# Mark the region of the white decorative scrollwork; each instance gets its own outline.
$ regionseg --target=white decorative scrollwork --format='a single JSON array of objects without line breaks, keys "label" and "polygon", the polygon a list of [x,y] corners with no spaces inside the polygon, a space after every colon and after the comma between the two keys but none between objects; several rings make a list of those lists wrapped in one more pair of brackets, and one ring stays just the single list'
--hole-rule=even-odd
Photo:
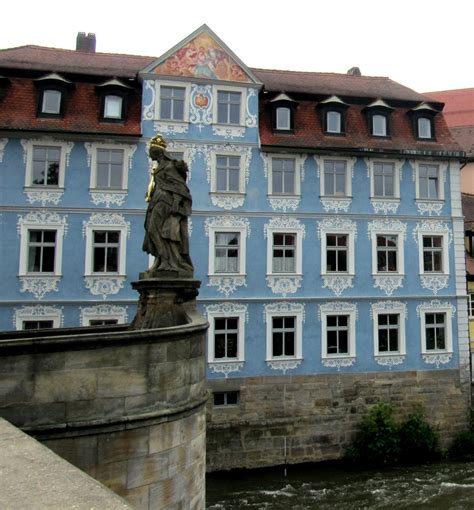
[{"label": "white decorative scrollwork", "polygon": [[379,301],[371,305],[371,309],[370,313],[372,319],[374,316],[374,312],[385,313],[396,312],[400,312],[406,319],[406,304],[402,302],[398,301],[390,301]]},{"label": "white decorative scrollwork", "polygon": [[183,134],[187,134],[189,129],[189,123],[168,123],[155,121],[153,125],[155,132],[165,135]]},{"label": "white decorative scrollwork", "polygon": [[59,140],[49,136],[39,138],[35,139],[21,139],[20,142],[23,148],[23,155],[24,163],[27,163],[28,152],[31,151],[34,145],[51,143],[55,145],[61,146],[62,150],[64,150],[65,159],[65,163],[66,167],[69,166],[70,156],[74,143],[70,141],[59,141]]},{"label": "white decorative scrollwork", "polygon": [[423,354],[422,357],[424,362],[431,365],[436,365],[436,368],[439,368],[440,365],[449,363],[450,362],[452,357],[452,353],[437,353],[435,354]]},{"label": "white decorative scrollwork", "polygon": [[209,320],[210,315],[217,313],[226,314],[245,313],[245,322],[248,322],[248,309],[247,305],[238,303],[223,302],[225,303],[221,303],[210,305],[205,306],[206,312]]},{"label": "white decorative scrollwork", "polygon": [[349,288],[353,288],[353,275],[322,275],[323,283],[323,288],[328,288],[333,291],[336,296],[341,296],[344,291]]},{"label": "white decorative scrollwork", "polygon": [[386,215],[391,214],[396,214],[398,210],[400,203],[399,201],[391,201],[375,200],[370,200],[375,214],[381,213]]},{"label": "white decorative scrollwork", "polygon": [[227,194],[211,193],[211,201],[214,206],[220,207],[226,210],[231,210],[240,207],[242,207],[244,203],[245,195],[241,194]]},{"label": "white decorative scrollwork", "polygon": [[352,200],[351,198],[341,198],[337,199],[326,197],[321,197],[321,202],[325,212],[333,212],[337,214],[341,211],[347,212],[351,204]]},{"label": "white decorative scrollwork", "polygon": [[8,142],[8,139],[4,138],[0,138],[0,163],[3,162],[4,152],[4,150]]},{"label": "white decorative scrollwork", "polygon": [[431,291],[436,295],[441,290],[448,287],[449,279],[449,275],[420,275],[421,287]]},{"label": "white decorative scrollwork", "polygon": [[417,201],[417,205],[418,211],[421,214],[427,214],[430,216],[435,215],[439,216],[441,214],[444,204],[443,202],[425,202]]},{"label": "white decorative scrollwork", "polygon": [[406,239],[407,225],[403,223],[397,219],[382,218],[371,221],[368,225],[368,236],[370,240],[372,232],[379,232],[377,231],[388,232],[399,233],[403,234],[403,238]]},{"label": "white decorative scrollwork", "polygon": [[355,357],[346,357],[344,358],[326,358],[322,359],[322,363],[325,367],[332,368],[336,368],[338,372],[342,368],[349,367],[353,365],[355,363],[356,359]]},{"label": "white decorative scrollwork", "polygon": [[213,135],[217,136],[221,136],[227,139],[239,137],[243,137],[245,133],[245,128],[238,126],[223,126],[213,125],[212,127]]},{"label": "white decorative scrollwork", "polygon": [[155,98],[156,96],[154,84],[154,81],[150,80],[144,80],[144,91],[151,91],[151,98],[150,103],[143,106],[143,120],[152,120],[154,117]]},{"label": "white decorative scrollwork", "polygon": [[57,323],[57,327],[63,327],[64,318],[62,313],[63,307],[59,307],[43,305],[34,305],[32,306],[23,306],[20,308],[16,308],[13,317],[13,323],[14,329],[18,330],[22,329],[22,324],[23,320],[46,319],[56,319]]},{"label": "white decorative scrollwork", "polygon": [[264,321],[267,321],[268,314],[273,313],[282,313],[280,314],[288,313],[292,313],[296,314],[301,313],[302,315],[302,320],[304,323],[305,317],[305,309],[304,304],[300,303],[290,302],[277,302],[275,303],[271,303],[264,306]]},{"label": "white decorative scrollwork", "polygon": [[243,361],[233,362],[227,362],[212,362],[208,363],[209,369],[214,373],[220,373],[224,375],[226,379],[230,373],[238,372],[243,369],[244,363]]},{"label": "white decorative scrollwork", "polygon": [[300,288],[302,283],[302,276],[283,276],[269,275],[266,279],[268,285],[271,289],[274,294],[282,294],[284,298],[288,294],[293,294],[297,292],[298,288]]},{"label": "white decorative scrollwork", "polygon": [[205,158],[207,182],[211,184],[211,169],[213,165],[213,159],[212,155],[217,153],[221,155],[226,153],[233,154],[240,154],[244,161],[244,175],[245,181],[248,185],[250,174],[250,165],[252,153],[251,148],[233,144],[227,142],[223,144],[193,145],[192,150],[196,154],[200,154]]},{"label": "white decorative scrollwork", "polygon": [[86,318],[90,317],[97,318],[120,318],[120,323],[126,323],[128,319],[127,310],[128,306],[120,306],[108,304],[101,304],[97,305],[88,307],[80,307],[80,325],[85,327],[87,324]]},{"label": "white decorative scrollwork", "polygon": [[249,237],[250,235],[250,223],[248,219],[244,217],[235,216],[229,215],[224,216],[207,218],[204,223],[206,236],[207,235],[209,238],[210,228],[220,228],[224,227],[239,228],[244,228],[246,231],[246,236]]},{"label": "white decorative scrollwork", "polygon": [[284,376],[288,370],[294,370],[302,363],[302,359],[293,359],[291,360],[288,359],[284,360],[267,360],[266,363],[271,369],[276,370],[280,370],[283,372]]},{"label": "white decorative scrollwork", "polygon": [[270,207],[274,210],[281,210],[284,212],[291,210],[295,211],[299,206],[301,201],[301,197],[284,198],[271,196],[268,199]]},{"label": "white decorative scrollwork", "polygon": [[90,193],[91,201],[95,204],[93,205],[105,204],[108,209],[112,203],[117,206],[121,206],[124,204],[126,193],[120,192],[104,192],[91,190]]},{"label": "white decorative scrollwork", "polygon": [[385,292],[387,296],[391,296],[394,291],[399,288],[403,288],[403,284],[404,276],[402,275],[373,275],[374,283],[374,288],[379,288]]},{"label": "white decorative scrollwork", "polygon": [[317,230],[318,238],[321,240],[323,232],[330,232],[335,230],[339,231],[350,232],[354,232],[354,239],[357,239],[357,224],[353,221],[347,218],[336,216],[324,219],[318,223]]},{"label": "white decorative scrollwork", "polygon": [[456,307],[448,302],[443,302],[438,299],[435,299],[428,302],[417,305],[417,317],[420,318],[422,312],[435,312],[438,310],[443,310],[450,309],[453,318],[456,312]]},{"label": "white decorative scrollwork", "polygon": [[27,199],[30,204],[39,203],[44,207],[48,203],[55,205],[58,205],[64,193],[64,190],[55,191],[51,190],[25,190],[25,192]]},{"label": "white decorative scrollwork", "polygon": [[33,294],[38,300],[42,299],[46,293],[53,292],[58,292],[58,284],[61,278],[62,277],[56,276],[21,276],[19,277],[21,284],[20,292],[29,292]]},{"label": "white decorative scrollwork", "polygon": [[319,305],[318,310],[318,320],[320,321],[322,312],[330,313],[334,313],[341,312],[341,313],[348,312],[354,312],[355,310],[357,320],[358,313],[357,309],[357,305],[353,303],[342,301],[334,301]]},{"label": "white decorative scrollwork", "polygon": [[211,85],[201,85],[191,84],[190,113],[189,119],[191,123],[196,124],[200,131],[202,130],[205,125],[210,125],[212,122],[212,106],[213,102],[212,87]]},{"label": "white decorative scrollwork", "polygon": [[130,222],[126,222],[122,214],[116,213],[95,213],[90,216],[89,221],[83,221],[82,235],[85,237],[87,228],[89,227],[106,226],[115,226],[126,227],[128,237],[130,234]]},{"label": "white decorative scrollwork", "polygon": [[86,288],[89,289],[92,295],[101,296],[104,300],[110,295],[115,295],[123,288],[125,280],[125,276],[85,276],[84,279]]},{"label": "white decorative scrollwork", "polygon": [[437,235],[447,234],[448,238],[448,244],[451,244],[453,237],[452,231],[446,223],[439,220],[435,220],[427,219],[418,223],[413,230],[413,237],[416,243],[420,246],[420,238],[422,234],[429,235]]},{"label": "white decorative scrollwork", "polygon": [[227,297],[234,292],[237,288],[242,286],[246,286],[246,277],[238,275],[232,275],[228,276],[210,276],[207,286],[212,287],[216,287],[218,291],[222,293]]},{"label": "white decorative scrollwork", "polygon": [[271,229],[279,230],[280,229],[286,229],[294,231],[301,232],[302,238],[305,239],[305,225],[303,224],[297,219],[290,217],[276,217],[270,219],[268,223],[264,225],[264,238],[267,239],[268,235],[268,230]]},{"label": "white decorative scrollwork", "polygon": [[19,215],[18,219],[17,228],[18,234],[22,233],[21,232],[21,226],[26,225],[42,226],[46,224],[48,226],[52,225],[64,228],[64,235],[66,235],[68,227],[66,220],[68,216],[60,216],[58,213],[46,210],[39,210],[37,211],[30,211],[27,215],[23,217]]},{"label": "white decorative scrollwork", "polygon": [[[124,156],[125,160],[128,160],[127,167],[129,169],[133,168],[132,167],[133,156],[137,149],[137,144],[114,144],[109,146],[112,147],[116,147],[124,150]],[[90,168],[90,166],[96,149],[100,149],[103,145],[102,143],[94,142],[85,142],[84,146],[87,152],[87,163]]]},{"label": "white decorative scrollwork", "polygon": [[247,88],[246,109],[246,126],[250,128],[254,128],[257,127],[257,115],[250,112],[250,100],[251,98],[256,96],[257,95],[255,89],[251,88],[249,88],[248,90]]},{"label": "white decorative scrollwork", "polygon": [[405,356],[404,355],[392,356],[380,355],[374,357],[376,363],[381,366],[388,367],[390,370],[394,366],[402,364],[405,360]]}]

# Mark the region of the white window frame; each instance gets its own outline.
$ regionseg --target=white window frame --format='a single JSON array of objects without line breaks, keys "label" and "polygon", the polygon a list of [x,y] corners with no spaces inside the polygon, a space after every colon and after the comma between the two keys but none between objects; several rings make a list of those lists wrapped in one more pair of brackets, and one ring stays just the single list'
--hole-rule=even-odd
[{"label": "white window frame", "polygon": [[[416,198],[417,201],[428,202],[437,202],[444,201],[445,197],[445,188],[444,184],[445,176],[445,166],[443,163],[435,161],[417,161],[415,164],[415,176]],[[439,190],[438,197],[420,197],[420,166],[436,166],[438,173],[438,186]]]},{"label": "white window frame", "polygon": [[[380,229],[382,230],[371,230],[372,252],[372,272],[373,276],[386,276],[395,275],[400,276],[405,275],[404,252],[404,233],[399,231],[387,230]],[[379,272],[377,268],[377,235],[397,236],[397,271],[383,271]]]},{"label": "white window frame", "polygon": [[[438,306],[431,308],[429,306],[420,306],[419,309],[421,333],[421,351],[423,355],[436,354],[453,353],[452,325],[453,307],[447,303],[446,306]],[[445,334],[446,348],[444,349],[428,350],[426,346],[426,314],[436,314],[438,313],[445,314]]]},{"label": "white window frame", "polygon": [[[42,90],[41,95],[41,113],[51,115],[60,115],[61,111],[61,105],[63,98],[63,92],[57,89],[53,88],[47,88],[47,87]],[[53,110],[48,110],[46,107],[46,95],[49,93],[54,93],[56,97],[59,97],[57,107]]]},{"label": "white window frame", "polygon": [[[85,276],[126,276],[126,242],[128,231],[127,225],[111,225],[108,223],[94,223],[88,222],[85,226],[86,247],[85,264]],[[94,231],[112,231],[120,233],[120,241],[118,259],[118,272],[93,272],[93,259],[94,237]]]},{"label": "white window frame", "polygon": [[[104,97],[104,106],[103,117],[104,119],[119,120],[123,119],[124,99],[122,95],[110,93],[111,94],[106,94]],[[117,115],[113,115],[107,114],[107,110],[109,102],[113,99],[120,99],[119,114]]]},{"label": "white window frame", "polygon": [[[225,226],[221,227],[209,227],[209,276],[221,276],[238,275],[243,276],[245,275],[246,261],[246,243],[247,229],[241,226],[229,227]],[[237,231],[240,235],[239,254],[239,271],[235,273],[216,272],[215,267],[215,241],[217,233],[232,233]]]},{"label": "white window frame", "polygon": [[[225,152],[213,151],[211,154],[211,193],[226,195],[240,195],[245,194],[246,190],[245,170],[246,166],[246,153],[234,151]],[[238,191],[225,191],[217,190],[217,156],[228,157],[239,157],[239,187]]]},{"label": "white window frame", "polygon": [[[434,276],[439,275],[449,275],[449,236],[448,232],[442,232],[424,231],[419,228],[418,233],[419,261],[419,275],[432,275]],[[442,237],[442,244],[441,248],[442,252],[442,271],[425,271],[424,266],[424,256],[423,237]]]},{"label": "white window frame", "polygon": [[[117,144],[105,143],[86,143],[85,145],[89,155],[90,175],[90,192],[124,193],[128,191],[128,176],[132,158],[137,146],[135,145]],[[97,156],[98,150],[123,150],[122,184],[120,188],[105,188],[97,187],[96,183],[97,177]]]},{"label": "white window frame", "polygon": [[[342,129],[343,121],[343,115],[340,110],[332,109],[328,109],[324,114],[326,117],[325,121],[326,123],[326,133],[333,134],[341,134],[343,133]],[[338,116],[338,129],[334,130],[330,129],[330,124],[329,117],[330,119],[330,114],[337,114]]]},{"label": "white window frame", "polygon": [[[326,309],[323,304],[320,308],[321,320],[321,350],[322,359],[347,358],[355,358],[356,354],[356,322],[357,312],[355,306],[349,306],[344,309],[337,309],[337,306],[332,309]],[[327,354],[327,336],[328,332],[327,325],[327,316],[340,316],[345,315],[349,317],[348,324],[348,353],[340,354]]]},{"label": "white window frame", "polygon": [[[431,140],[434,138],[433,135],[433,124],[434,122],[432,118],[427,116],[420,116],[416,118],[417,127],[416,125],[417,133],[417,137],[420,139],[427,140]],[[421,136],[421,132],[420,125],[421,121],[425,121],[428,122],[429,130],[429,136]]]},{"label": "white window frame", "polygon": [[[370,194],[372,200],[383,201],[400,201],[400,181],[401,169],[403,162],[399,160],[391,160],[375,159],[369,161],[370,177]],[[380,163],[385,164],[393,164],[394,168],[394,196],[383,196],[375,195],[375,165]]]},{"label": "white window frame", "polygon": [[[65,232],[65,225],[54,222],[48,222],[47,220],[43,223],[33,223],[21,222],[20,231],[20,249],[19,272],[19,276],[34,276],[38,277],[57,276],[62,276],[62,262],[63,240]],[[29,272],[28,269],[29,243],[29,232],[33,230],[38,230],[43,231],[48,230],[52,230],[56,231],[55,249],[54,272]]]},{"label": "white window frame", "polygon": [[[277,106],[275,109],[275,121],[276,125],[275,128],[276,130],[287,131],[291,130],[291,120],[292,110],[290,107],[286,106]],[[284,110],[288,112],[287,123],[282,123],[282,119],[279,115],[279,111],[283,111]]]},{"label": "white window frame", "polygon": [[[208,333],[208,363],[218,363],[241,362],[245,361],[245,332],[246,310],[246,306],[241,306],[229,311],[208,311],[207,315],[208,315],[209,326]],[[215,318],[233,318],[238,318],[237,349],[237,358],[215,358]]]},{"label": "white window frame", "polygon": [[[213,123],[220,126],[225,126],[230,128],[234,126],[237,127],[245,127],[247,96],[247,89],[244,87],[237,87],[221,85],[213,85],[213,98],[214,98],[212,107],[213,109]],[[240,93],[241,103],[240,101],[239,124],[222,123],[218,123],[218,92],[231,92]]]},{"label": "white window frame", "polygon": [[[182,125],[189,122],[190,96],[191,84],[189,83],[178,81],[157,81],[156,84],[155,120],[158,120],[167,125]],[[183,120],[161,119],[161,87],[165,87],[182,88],[185,92],[184,97],[184,101]]]},{"label": "white window frame", "polygon": [[[355,240],[356,230],[349,230],[342,228],[321,228],[321,275],[342,275],[355,276]],[[337,272],[328,271],[327,266],[327,235],[348,235],[347,254],[347,264],[348,270],[344,272],[341,271]]]},{"label": "white window frame", "polygon": [[471,320],[472,319],[474,318],[474,292],[473,292],[469,290],[467,294],[468,298],[468,316]]},{"label": "white window frame", "polygon": [[[347,198],[352,198],[352,170],[353,166],[351,160],[347,158],[341,157],[322,157],[320,160],[320,193],[321,197],[326,198],[334,199]],[[325,194],[325,161],[330,161],[339,162],[343,161],[345,164],[345,194]]]},{"label": "white window frame", "polygon": [[[266,227],[267,247],[267,275],[284,276],[302,276],[302,245],[304,232],[303,229],[296,229],[290,227],[268,226]],[[296,239],[295,246],[295,271],[290,273],[285,272],[283,273],[273,271],[273,234],[294,234]]]},{"label": "white window frame", "polygon": [[110,319],[117,320],[117,324],[125,324],[127,321],[127,307],[105,304],[102,304],[89,307],[80,307],[80,326],[89,326],[91,320],[99,320]]},{"label": "white window frame", "polygon": [[[25,174],[25,188],[31,191],[52,190],[63,190],[65,181],[65,170],[69,163],[69,156],[74,143],[70,142],[64,142],[47,139],[36,139],[34,140],[26,140],[22,141],[23,148],[25,152],[26,171]],[[33,155],[35,147],[45,147],[60,148],[59,174],[58,179],[58,185],[35,185],[32,183],[33,175]]]},{"label": "white window frame", "polygon": [[[292,155],[282,154],[278,155],[274,154],[269,157],[268,176],[268,195],[278,198],[297,197],[301,196],[301,172],[300,168],[302,163],[301,158]],[[282,193],[273,191],[273,161],[282,159],[287,160],[293,160],[294,164],[294,193]]]},{"label": "white window frame", "polygon": [[[380,302],[372,305],[373,330],[374,348],[374,356],[378,357],[401,356],[406,355],[406,305],[400,302]],[[379,315],[399,315],[398,332],[398,351],[379,351],[378,322]]]},{"label": "white window frame", "polygon": [[53,328],[58,328],[63,326],[63,315],[62,308],[57,308],[53,306],[41,305],[35,305],[31,306],[24,306],[15,310],[13,319],[15,330],[23,330],[23,321],[34,321],[49,320],[53,321]]},{"label": "white window frame", "polygon": [[[303,305],[299,304],[278,303],[274,305],[267,305],[265,308],[266,334],[266,361],[303,360],[302,349],[302,335],[304,316],[304,310]],[[295,317],[295,354],[292,356],[273,356],[273,317]]]},{"label": "white window frame", "polygon": [[[388,129],[388,125],[389,119],[387,115],[379,113],[375,113],[371,114],[371,135],[375,137],[387,137],[388,135],[389,130]],[[375,118],[378,117],[384,120],[383,129],[384,133],[376,133],[375,126]]]}]

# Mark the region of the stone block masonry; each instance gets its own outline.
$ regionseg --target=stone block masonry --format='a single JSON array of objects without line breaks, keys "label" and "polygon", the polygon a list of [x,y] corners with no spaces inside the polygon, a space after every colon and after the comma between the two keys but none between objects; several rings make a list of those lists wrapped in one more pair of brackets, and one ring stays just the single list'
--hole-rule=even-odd
[{"label": "stone block masonry", "polygon": [[393,404],[397,420],[405,417],[421,405],[425,411],[427,420],[440,432],[442,445],[447,447],[457,433],[468,428],[470,382],[461,381],[459,370],[424,371],[317,375],[274,377],[262,377],[208,381],[212,392],[233,391],[240,392],[239,404],[232,406],[213,406],[212,399],[207,404],[207,468],[208,472],[236,468],[253,468],[291,463],[312,462],[340,459],[353,438],[363,417],[373,405],[381,401]]}]

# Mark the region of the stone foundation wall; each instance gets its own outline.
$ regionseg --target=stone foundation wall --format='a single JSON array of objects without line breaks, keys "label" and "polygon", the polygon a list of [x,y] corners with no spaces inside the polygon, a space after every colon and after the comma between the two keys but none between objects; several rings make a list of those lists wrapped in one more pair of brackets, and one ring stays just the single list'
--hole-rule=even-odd
[{"label": "stone foundation wall", "polygon": [[240,403],[235,406],[213,406],[211,398],[207,404],[207,470],[212,471],[236,468],[252,468],[290,463],[331,460],[341,458],[352,439],[362,418],[373,404],[383,401],[393,404],[397,418],[402,418],[422,405],[425,410],[427,420],[439,430],[443,446],[447,446],[457,433],[467,428],[469,420],[469,403],[470,385],[468,380],[461,379],[459,370],[440,370],[433,371],[368,373],[245,378],[209,381],[210,391],[240,391]]}]

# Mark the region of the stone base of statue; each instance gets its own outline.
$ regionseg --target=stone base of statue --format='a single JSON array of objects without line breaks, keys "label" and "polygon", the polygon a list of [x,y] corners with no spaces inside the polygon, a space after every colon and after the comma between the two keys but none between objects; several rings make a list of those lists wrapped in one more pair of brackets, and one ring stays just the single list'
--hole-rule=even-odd
[{"label": "stone base of statue", "polygon": [[131,329],[152,329],[186,325],[190,323],[196,311],[196,299],[201,282],[193,278],[192,273],[176,271],[155,271],[140,273],[140,280],[132,283],[132,287],[139,292],[139,301],[136,315],[131,325]]}]

